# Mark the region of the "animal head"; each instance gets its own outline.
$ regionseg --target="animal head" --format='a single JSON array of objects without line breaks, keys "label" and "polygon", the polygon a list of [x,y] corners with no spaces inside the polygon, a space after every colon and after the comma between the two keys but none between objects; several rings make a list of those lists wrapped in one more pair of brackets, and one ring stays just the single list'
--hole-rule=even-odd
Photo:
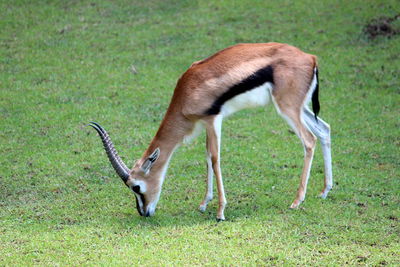
[{"label": "animal head", "polygon": [[161,152],[159,148],[157,148],[148,156],[141,159],[136,162],[132,170],[128,169],[116,151],[108,134],[100,125],[92,121],[89,125],[97,131],[102,141],[108,157],[114,169],[127,187],[129,187],[135,196],[136,202],[136,207],[139,214],[146,217],[154,215],[161,191],[162,181],[160,178],[162,174],[160,168],[153,168],[156,164]]}]

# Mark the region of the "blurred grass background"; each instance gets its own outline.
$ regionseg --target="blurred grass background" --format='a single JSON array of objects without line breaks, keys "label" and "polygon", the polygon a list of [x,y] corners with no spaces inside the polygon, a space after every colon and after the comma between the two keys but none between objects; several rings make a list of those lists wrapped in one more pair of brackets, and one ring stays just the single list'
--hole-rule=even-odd
[{"label": "blurred grass background", "polygon": [[[249,265],[354,265],[399,265],[400,184],[399,179],[399,103],[400,5],[398,1],[370,1],[246,1],[96,1],[0,1],[0,256],[1,265]],[[133,195],[123,186],[107,161],[97,136],[85,123],[92,120],[99,122],[109,131],[120,154],[129,167],[141,155],[155,133],[168,105],[177,79],[191,64],[235,43],[271,41],[288,43],[319,57],[321,117],[332,125],[334,188],[326,201],[316,198],[323,185],[323,162],[319,148],[315,156],[307,197],[300,210],[288,210],[297,188],[304,154],[299,141],[272,107],[242,111],[223,123],[222,166],[227,196],[226,222],[216,224],[215,219],[217,201],[213,201],[204,215],[196,211],[205,190],[204,134],[190,145],[181,147],[172,160],[156,215],[151,218],[142,218],[135,212]]]}]

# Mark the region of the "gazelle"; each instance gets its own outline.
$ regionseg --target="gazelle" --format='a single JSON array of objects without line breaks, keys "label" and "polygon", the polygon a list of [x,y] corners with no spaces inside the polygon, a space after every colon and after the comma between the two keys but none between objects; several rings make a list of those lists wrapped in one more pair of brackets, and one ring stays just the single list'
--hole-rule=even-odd
[{"label": "gazelle", "polygon": [[[229,47],[203,60],[195,62],[178,80],[170,105],[155,136],[142,156],[134,165],[132,169],[128,169],[116,152],[108,134],[100,125],[94,122],[90,124],[98,133],[102,140],[109,159],[116,172],[133,192],[136,198],[136,207],[141,216],[150,216],[154,214],[170,159],[176,148],[182,143],[197,135],[200,129],[206,128],[207,166],[207,186],[204,198],[200,205],[200,210],[205,211],[208,203],[213,197],[213,173],[216,177],[219,205],[216,220],[225,220],[224,213],[226,202],[220,164],[221,127],[223,119],[235,112],[245,108],[263,106],[272,100],[279,114],[288,122],[302,142],[305,153],[300,185],[291,208],[297,208],[305,198],[306,190],[317,137],[322,145],[325,171],[325,184],[320,196],[324,199],[332,187],[332,175],[329,125],[317,116],[319,111],[318,88],[318,70],[315,56],[303,52],[297,48],[286,44],[274,43],[260,43],[258,44],[240,44]],[[308,109],[307,104],[312,99],[313,113]]]}]

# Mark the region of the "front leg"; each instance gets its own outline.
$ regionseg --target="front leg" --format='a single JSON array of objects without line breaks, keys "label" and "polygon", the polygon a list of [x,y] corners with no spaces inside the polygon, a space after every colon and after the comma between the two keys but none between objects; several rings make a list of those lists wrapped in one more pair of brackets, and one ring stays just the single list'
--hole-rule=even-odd
[{"label": "front leg", "polygon": [[[210,151],[207,151],[207,178],[206,182],[207,186],[206,192],[204,198],[199,207],[199,209],[201,212],[205,212],[208,202],[212,200],[213,198],[213,169],[212,164]],[[208,142],[208,137],[207,139],[207,144]],[[207,147],[208,149],[208,144]]]},{"label": "front leg", "polygon": [[216,221],[221,221],[225,220],[224,211],[225,207],[227,203],[225,196],[224,188],[222,178],[219,159],[214,161],[213,166],[214,172],[216,176],[218,193],[219,205],[219,206],[216,219],[218,220]]},{"label": "front leg", "polygon": [[219,115],[211,117],[206,120],[207,140],[207,149],[211,156],[211,160],[212,168],[216,177],[217,186],[218,192],[219,206],[217,214],[217,221],[225,220],[224,211],[226,205],[226,201],[224,189],[221,172],[220,165],[220,153],[221,133],[222,119],[222,115]]}]

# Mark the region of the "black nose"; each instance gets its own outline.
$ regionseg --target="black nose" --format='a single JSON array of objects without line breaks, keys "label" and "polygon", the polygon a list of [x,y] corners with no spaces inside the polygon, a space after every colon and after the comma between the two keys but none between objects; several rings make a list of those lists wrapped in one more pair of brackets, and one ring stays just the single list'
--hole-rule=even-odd
[{"label": "black nose", "polygon": [[136,185],[132,187],[132,190],[137,193],[139,194],[140,192],[140,186],[138,185]]},{"label": "black nose", "polygon": [[149,217],[150,216],[150,212],[148,210],[145,214],[145,217]]}]

